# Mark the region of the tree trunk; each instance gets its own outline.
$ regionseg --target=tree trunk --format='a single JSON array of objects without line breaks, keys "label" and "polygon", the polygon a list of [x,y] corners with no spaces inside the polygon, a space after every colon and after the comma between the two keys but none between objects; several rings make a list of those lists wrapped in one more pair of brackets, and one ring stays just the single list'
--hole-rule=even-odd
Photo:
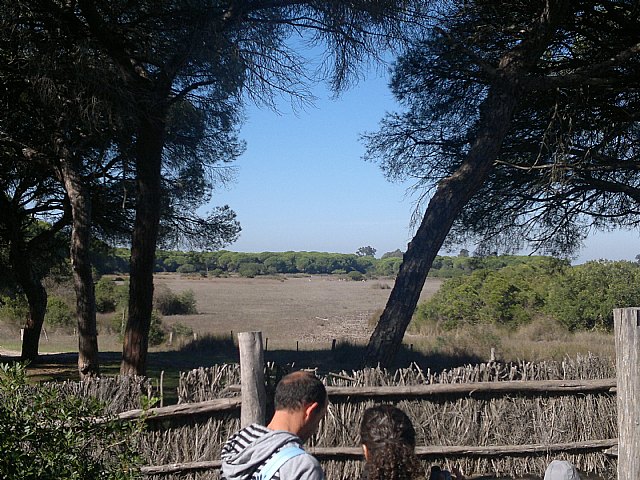
[{"label": "tree trunk", "polygon": [[148,337],[151,319],[153,294],[153,276],[157,238],[159,226],[161,197],[161,162],[165,131],[162,112],[154,112],[141,121],[136,145],[137,193],[136,215],[132,240],[130,264],[129,312],[124,338],[121,375],[145,375],[148,349]]},{"label": "tree trunk", "polygon": [[22,232],[23,224],[23,218],[12,209],[10,200],[4,194],[0,194],[0,209],[3,213],[3,227],[6,228],[9,240],[9,262],[17,283],[21,288],[27,299],[29,310],[29,314],[23,326],[21,360],[36,361],[39,353],[39,341],[47,306],[47,293],[34,267],[32,257]]},{"label": "tree trunk", "polygon": [[72,228],[70,244],[70,256],[76,299],[76,313],[79,337],[79,343],[78,368],[81,379],[91,376],[99,375],[99,366],[96,317],[95,294],[90,256],[91,226],[92,207],[89,191],[73,159],[64,159],[62,163],[62,174],[64,186],[71,205],[72,217]]},{"label": "tree trunk", "polygon": [[566,11],[564,1],[548,2],[538,21],[531,29],[528,37],[501,58],[498,69],[503,75],[497,76],[480,108],[480,115],[476,136],[465,159],[459,168],[449,177],[440,182],[429,204],[422,221],[404,256],[395,284],[382,315],[369,341],[365,357],[365,364],[372,366],[379,365],[386,367],[391,364],[401,344],[405,332],[410,322],[432,263],[443,243],[455,219],[469,200],[480,188],[488,176],[509,128],[521,94],[519,81],[532,65],[545,50],[558,20]]},{"label": "tree trunk", "polygon": [[[21,356],[21,360],[28,360],[32,362],[37,360],[39,352],[39,341],[45,317],[47,304],[47,292],[38,276],[34,273],[34,269],[27,255],[14,255],[12,250],[11,255],[11,263],[18,283],[26,295],[29,308],[29,315],[23,327],[23,334]],[[16,253],[20,252],[20,249],[16,249]]]},{"label": "tree trunk", "polygon": [[517,97],[513,91],[493,88],[484,103],[485,114],[481,121],[481,129],[466,159],[454,174],[441,182],[430,202],[420,226],[409,244],[387,304],[369,341],[365,359],[366,364],[373,366],[379,364],[386,367],[392,362],[401,344],[405,332],[410,322],[432,263],[441,247],[455,219],[468,201],[480,188],[489,174],[502,142],[511,123],[511,119],[517,103]]}]

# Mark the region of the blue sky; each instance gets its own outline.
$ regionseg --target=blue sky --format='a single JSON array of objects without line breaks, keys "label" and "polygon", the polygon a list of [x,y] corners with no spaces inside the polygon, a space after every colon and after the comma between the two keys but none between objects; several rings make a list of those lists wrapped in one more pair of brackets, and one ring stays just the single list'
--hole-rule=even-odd
[{"label": "blue sky", "polygon": [[[295,109],[286,103],[279,104],[280,114],[266,108],[250,107],[246,111],[247,118],[240,135],[247,143],[247,150],[236,163],[236,182],[216,191],[211,205],[228,204],[237,214],[243,229],[239,239],[226,249],[242,252],[282,251],[317,251],[353,253],[360,247],[369,245],[375,248],[378,255],[397,249],[404,250],[412,235],[410,221],[416,196],[408,193],[409,184],[394,184],[386,180],[377,165],[363,160],[364,147],[358,136],[364,132],[375,131],[385,112],[396,110],[396,105],[387,86],[387,79],[380,75],[372,75],[335,99],[321,86],[313,92],[318,97],[314,107]],[[625,231],[594,235],[587,240],[575,263],[601,258],[633,260],[640,251],[638,231]]]}]

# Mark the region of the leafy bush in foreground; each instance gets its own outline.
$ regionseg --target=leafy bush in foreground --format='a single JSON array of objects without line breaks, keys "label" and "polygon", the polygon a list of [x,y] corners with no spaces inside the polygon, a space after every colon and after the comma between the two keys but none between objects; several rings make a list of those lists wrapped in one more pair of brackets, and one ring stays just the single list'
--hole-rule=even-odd
[{"label": "leafy bush in foreground", "polygon": [[63,479],[92,480],[96,479],[123,480],[137,478],[139,458],[133,447],[142,424],[109,421],[98,423],[91,419],[101,415],[103,409],[94,401],[60,394],[53,385],[40,385],[34,386],[26,384],[26,371],[24,366],[0,365],[0,478],[10,480]]}]

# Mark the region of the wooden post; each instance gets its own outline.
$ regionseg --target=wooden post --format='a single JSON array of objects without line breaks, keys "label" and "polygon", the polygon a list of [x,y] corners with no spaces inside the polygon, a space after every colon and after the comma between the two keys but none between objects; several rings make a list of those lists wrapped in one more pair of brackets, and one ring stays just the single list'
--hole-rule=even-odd
[{"label": "wooden post", "polygon": [[614,319],[616,354],[617,388],[618,432],[619,437],[618,452],[617,478],[621,480],[628,479],[640,479],[640,473],[640,412],[637,402],[640,397],[640,308],[625,308],[623,309],[614,309]]},{"label": "wooden post", "polygon": [[241,428],[254,423],[265,425],[266,407],[266,395],[264,373],[264,353],[262,343],[262,336],[261,332],[242,332],[238,334],[238,341],[240,357],[241,379],[241,398],[242,402],[241,411]]}]

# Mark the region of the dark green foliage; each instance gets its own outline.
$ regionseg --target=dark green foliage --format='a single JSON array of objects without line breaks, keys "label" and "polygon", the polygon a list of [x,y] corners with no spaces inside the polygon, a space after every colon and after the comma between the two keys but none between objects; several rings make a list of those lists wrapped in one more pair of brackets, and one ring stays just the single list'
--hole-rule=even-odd
[{"label": "dark green foliage", "polygon": [[117,285],[113,280],[103,277],[95,284],[96,311],[102,313],[114,312],[119,306],[126,305],[127,293],[127,287],[124,285]]},{"label": "dark green foliage", "polygon": [[154,297],[154,305],[160,314],[165,315],[179,315],[196,314],[197,312],[196,303],[193,291],[191,290],[186,290],[181,293],[177,294],[165,287],[166,288],[159,288]]},{"label": "dark green foliage", "polygon": [[74,313],[71,308],[64,299],[54,296],[48,298],[47,305],[47,310],[45,316],[45,324],[46,324],[54,328],[59,328],[72,327],[75,323]]},{"label": "dark green foliage", "polygon": [[640,281],[640,266],[631,262],[591,262],[573,267],[562,261],[549,258],[539,258],[535,261],[507,266],[497,270],[483,269],[474,271],[471,275],[458,277],[447,280],[435,296],[417,308],[414,321],[419,329],[424,323],[436,323],[447,330],[465,323],[491,323],[511,327],[516,327],[540,316],[549,316],[559,321],[570,330],[599,328],[607,331],[613,328],[612,309],[640,305],[640,290],[636,287]]},{"label": "dark green foliage", "polygon": [[360,272],[356,271],[352,271],[347,274],[347,275],[350,280],[355,281],[362,281],[366,278]]},{"label": "dark green foliage", "polygon": [[364,246],[360,248],[356,251],[356,255],[361,256],[366,256],[375,257],[376,251],[376,249],[370,246]]},{"label": "dark green foliage", "polygon": [[150,327],[148,337],[149,346],[155,346],[159,345],[163,343],[166,337],[166,333],[163,327],[161,317],[155,309],[152,313]]},{"label": "dark green foliage", "polygon": [[128,249],[120,248],[113,248],[104,242],[99,240],[93,239],[91,249],[91,260],[93,268],[101,275],[112,273],[129,273],[129,258],[130,254]]},{"label": "dark green foliage", "polygon": [[193,329],[190,327],[181,323],[182,322],[175,322],[171,327],[171,331],[172,331],[174,335],[188,337],[193,335]]},{"label": "dark green foliage", "polygon": [[402,262],[402,258],[394,257],[385,257],[376,262],[375,267],[375,274],[382,276],[393,276],[397,275],[400,266]]},{"label": "dark green foliage", "polygon": [[592,261],[567,270],[564,275],[555,277],[549,287],[545,310],[550,315],[554,317],[571,330],[587,328],[593,328],[610,331],[613,327],[613,308],[640,306],[640,268],[637,263],[622,261]]},{"label": "dark green foliage", "polygon": [[260,264],[256,262],[251,262],[247,263],[242,263],[239,265],[238,272],[242,277],[252,278],[260,274],[262,269]]},{"label": "dark green foliage", "polygon": [[[403,260],[401,251],[387,252],[379,259],[368,255],[364,255],[318,252],[273,252],[251,253],[224,251],[209,252],[179,251],[169,251],[159,250],[156,256],[156,272],[170,272],[189,273],[204,272],[211,276],[220,276],[226,273],[251,277],[259,275],[290,274],[302,273],[313,274],[347,274],[352,271],[357,271],[363,274],[382,276],[396,276]],[[429,275],[434,277],[447,278],[466,275],[476,270],[484,268],[495,270],[506,266],[529,262],[538,257],[507,255],[470,256],[460,255],[456,256],[437,256]],[[125,259],[128,255],[127,249],[116,249],[112,254]],[[117,260],[113,259],[103,264],[118,264]],[[119,273],[115,271],[101,273]]]},{"label": "dark green foliage", "polygon": [[390,257],[399,258],[403,258],[403,252],[399,249],[394,250],[396,251],[388,252],[384,253],[381,257],[381,259],[385,259]]},{"label": "dark green foliage", "polygon": [[53,385],[28,385],[26,381],[26,368],[19,364],[14,366],[0,365],[0,478],[8,480],[72,479],[77,480],[123,480],[136,478],[140,459],[133,446],[141,429],[141,424],[124,422],[108,421],[101,423],[95,422],[91,419],[102,415],[103,409],[96,402],[71,395],[61,395]]},{"label": "dark green foliage", "polygon": [[11,296],[6,296],[0,297],[0,321],[1,321],[16,325],[23,325],[27,318],[29,313],[29,307],[26,298],[22,295],[15,295]]},{"label": "dark green foliage", "polygon": [[183,274],[188,274],[195,273],[197,270],[195,266],[191,264],[187,263],[180,266],[176,269],[176,272]]}]

